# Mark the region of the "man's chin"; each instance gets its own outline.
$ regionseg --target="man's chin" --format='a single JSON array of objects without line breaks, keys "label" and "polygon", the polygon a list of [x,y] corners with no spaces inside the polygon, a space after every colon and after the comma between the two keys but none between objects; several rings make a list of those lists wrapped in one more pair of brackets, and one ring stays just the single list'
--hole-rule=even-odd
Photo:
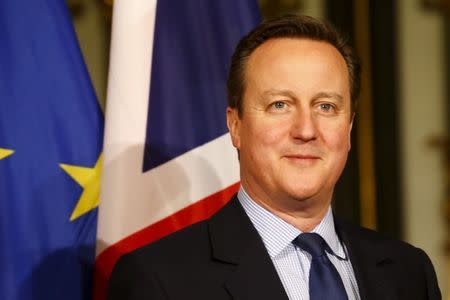
[{"label": "man's chin", "polygon": [[328,201],[331,196],[329,197],[323,193],[322,193],[320,189],[315,187],[297,187],[290,189],[287,194],[288,194],[290,199],[291,199],[292,203],[295,203],[305,205],[311,205],[317,202],[318,203],[323,203]]}]

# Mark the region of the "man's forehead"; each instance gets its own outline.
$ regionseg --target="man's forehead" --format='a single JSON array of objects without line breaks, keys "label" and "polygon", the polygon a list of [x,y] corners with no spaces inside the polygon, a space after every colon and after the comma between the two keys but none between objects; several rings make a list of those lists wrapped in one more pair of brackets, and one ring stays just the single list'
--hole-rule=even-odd
[{"label": "man's forehead", "polygon": [[248,58],[250,59],[263,50],[272,48],[273,47],[279,47],[284,44],[291,44],[295,43],[308,44],[326,45],[331,48],[338,52],[340,51],[331,43],[329,41],[304,37],[275,37],[269,39],[265,41],[253,50]]},{"label": "man's forehead", "polygon": [[346,60],[337,48],[332,44],[326,41],[306,38],[274,38],[265,42],[259,46],[252,52],[244,66],[244,84],[247,81],[250,70],[258,64],[258,68],[257,72],[259,72],[261,67],[276,66],[278,62],[283,65],[294,66],[295,62],[299,61],[306,62],[302,59],[307,55],[312,57],[311,58],[319,57],[319,60],[327,60],[329,64],[335,65],[336,64],[341,65],[338,67],[347,72],[346,76],[349,76],[348,67]]}]

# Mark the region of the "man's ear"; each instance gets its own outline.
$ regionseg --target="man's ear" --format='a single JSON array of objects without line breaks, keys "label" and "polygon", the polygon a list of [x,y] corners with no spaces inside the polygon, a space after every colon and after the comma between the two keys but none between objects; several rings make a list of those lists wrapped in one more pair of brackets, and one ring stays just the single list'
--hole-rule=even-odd
[{"label": "man's ear", "polygon": [[229,130],[231,136],[232,142],[234,147],[239,150],[240,148],[240,125],[241,119],[240,121],[238,110],[235,108],[227,107],[227,126]]}]

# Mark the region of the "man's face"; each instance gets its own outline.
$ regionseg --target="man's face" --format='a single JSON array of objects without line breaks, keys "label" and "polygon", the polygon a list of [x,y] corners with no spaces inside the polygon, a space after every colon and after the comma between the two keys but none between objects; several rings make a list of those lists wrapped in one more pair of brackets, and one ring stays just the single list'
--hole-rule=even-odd
[{"label": "man's face", "polygon": [[302,39],[292,39],[284,38],[270,40],[261,45],[251,54],[246,69],[242,116],[239,118],[237,110],[229,108],[227,112],[228,124],[234,145],[240,152],[241,181],[245,189],[253,199],[282,209],[299,207],[299,205],[314,205],[327,206],[331,200],[333,189],[344,167],[350,147],[350,135],[352,124],[350,98],[349,77],[345,61],[336,48],[325,42]]}]

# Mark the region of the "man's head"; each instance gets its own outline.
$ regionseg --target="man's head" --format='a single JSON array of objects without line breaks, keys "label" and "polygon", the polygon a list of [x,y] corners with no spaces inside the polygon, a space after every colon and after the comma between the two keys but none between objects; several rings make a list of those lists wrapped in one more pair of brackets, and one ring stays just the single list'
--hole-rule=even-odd
[{"label": "man's head", "polygon": [[233,57],[229,81],[230,106],[227,111],[227,120],[233,143],[240,153],[241,181],[246,190],[254,200],[261,202],[277,210],[290,210],[316,206],[322,210],[329,205],[335,184],[344,168],[350,146],[350,134],[352,125],[353,107],[351,99],[356,99],[359,81],[359,70],[351,50],[332,28],[311,18],[290,16],[263,23],[240,42]]}]

